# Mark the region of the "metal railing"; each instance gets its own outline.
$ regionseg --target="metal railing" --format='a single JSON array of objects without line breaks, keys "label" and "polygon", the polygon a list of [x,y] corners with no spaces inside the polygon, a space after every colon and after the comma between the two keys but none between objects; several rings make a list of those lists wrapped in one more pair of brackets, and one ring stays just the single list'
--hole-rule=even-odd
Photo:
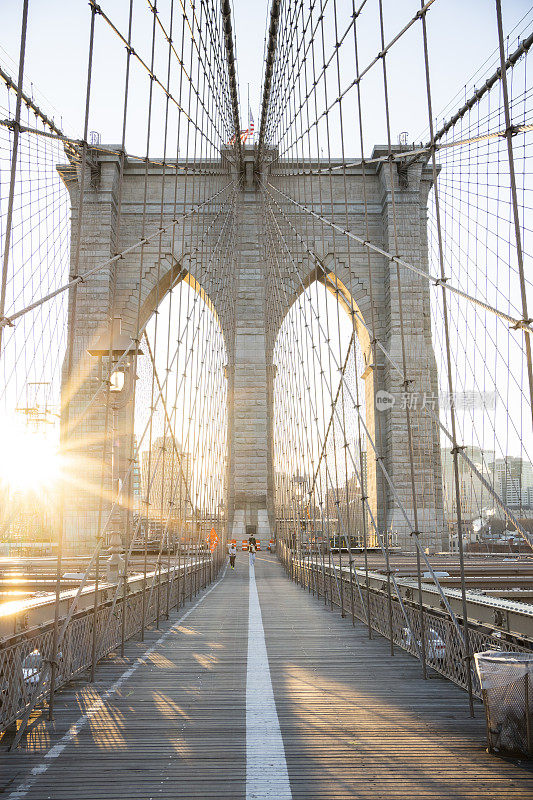
[{"label": "metal railing", "polygon": [[[421,612],[418,604],[372,586],[368,586],[347,569],[342,569],[316,560],[299,558],[284,544],[280,542],[279,553],[282,562],[289,576],[333,608],[337,607],[346,616],[359,620],[390,641],[392,631],[392,642],[419,659],[424,651],[426,665],[462,688],[468,690],[468,664],[469,660],[474,695],[481,700],[482,694],[473,660],[465,657],[463,644],[456,626],[445,614],[423,607],[423,627],[421,623]],[[531,648],[503,640],[498,634],[476,630],[470,621],[469,630],[472,654],[489,650],[532,652]],[[422,628],[425,633],[425,648],[422,647]],[[462,620],[458,619],[459,627],[462,628]]]},{"label": "metal railing", "polygon": [[[213,581],[220,569],[223,557],[216,555],[162,574],[156,584],[127,594],[116,602],[108,600],[99,604],[95,615],[94,609],[85,609],[74,614],[68,624],[60,648],[55,679],[56,690],[90,667],[93,662],[93,631],[96,624],[97,660],[101,659],[120,646],[123,640],[131,639],[145,626],[154,623],[158,626],[160,618],[166,618],[167,609],[177,609]],[[44,668],[51,663],[54,621],[45,624],[5,638],[0,643],[0,732],[5,731],[8,727],[27,714],[28,710],[47,699],[50,689],[50,670]],[[146,596],[143,605],[143,592]]]}]

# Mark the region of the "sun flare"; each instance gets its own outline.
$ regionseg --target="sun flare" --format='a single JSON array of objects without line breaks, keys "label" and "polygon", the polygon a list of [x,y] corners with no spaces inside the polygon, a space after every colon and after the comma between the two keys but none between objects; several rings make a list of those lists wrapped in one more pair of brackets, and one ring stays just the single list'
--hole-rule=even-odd
[{"label": "sun flare", "polygon": [[47,432],[33,430],[16,417],[0,420],[0,445],[2,456],[0,460],[0,484],[8,487],[15,492],[38,491],[52,487],[59,477],[60,469],[60,458],[58,450],[58,446],[52,431]]}]

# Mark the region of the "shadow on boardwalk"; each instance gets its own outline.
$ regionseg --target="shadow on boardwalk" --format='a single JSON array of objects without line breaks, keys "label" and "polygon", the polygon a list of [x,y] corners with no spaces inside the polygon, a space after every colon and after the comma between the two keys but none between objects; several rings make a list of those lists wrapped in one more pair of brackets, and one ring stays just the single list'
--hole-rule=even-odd
[{"label": "shadow on boardwalk", "polygon": [[[532,765],[502,761],[486,753],[483,709],[478,705],[476,720],[469,719],[466,693],[441,678],[423,681],[417,661],[401,651],[392,659],[385,639],[367,640],[365,627],[357,623],[355,628],[287,579],[277,561],[266,553],[257,555],[256,576],[272,680],[293,797],[303,800],[349,798],[389,800],[396,798],[488,798],[529,800],[533,795]],[[246,556],[239,553],[236,572],[230,572],[180,625],[179,620],[193,605],[181,610],[159,631],[151,631],[145,644],[129,642],[125,660],[110,656],[98,669],[96,684],[74,683],[59,694],[56,721],[51,725],[37,716],[29,735],[16,752],[1,754],[4,797],[62,800],[132,800],[154,798],[246,798],[246,676],[248,617],[248,570]],[[126,681],[95,709],[101,695],[164,634],[163,640]],[[67,730],[92,708],[89,718],[73,733]],[[268,786],[269,758],[265,751],[265,778]]]}]

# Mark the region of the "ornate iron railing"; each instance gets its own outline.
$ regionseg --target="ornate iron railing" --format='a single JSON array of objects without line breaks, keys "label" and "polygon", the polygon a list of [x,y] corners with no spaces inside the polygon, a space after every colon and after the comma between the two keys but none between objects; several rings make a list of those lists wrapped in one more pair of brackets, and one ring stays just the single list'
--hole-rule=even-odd
[{"label": "ornate iron railing", "polygon": [[[166,617],[167,609],[179,608],[213,580],[220,568],[222,560],[209,558],[160,576],[160,580],[146,586],[121,598],[115,604],[111,599],[99,604],[95,615],[93,608],[74,613],[68,624],[60,647],[55,680],[56,690],[91,666],[94,657],[98,661],[120,646],[122,641],[133,638],[143,627],[143,593],[145,594],[144,625],[158,624],[160,619]],[[46,700],[50,690],[50,670],[45,668],[52,659],[53,621],[6,638],[0,644],[0,732],[4,730],[26,714],[29,709]],[[97,653],[93,653],[93,625],[97,626]]]},{"label": "ornate iron railing", "polygon": [[[465,657],[464,646],[457,626],[444,613],[440,614],[424,607],[422,617],[419,606],[413,601],[400,600],[393,590],[389,596],[387,592],[357,581],[347,568],[340,570],[317,559],[300,559],[281,542],[279,552],[283,564],[290,577],[333,608],[342,609],[343,615],[359,620],[369,626],[367,612],[369,608],[370,628],[390,640],[391,636],[395,646],[400,647],[420,659],[423,652],[426,666],[437,672],[464,689],[468,690],[468,660],[470,664],[474,695],[481,699],[482,695],[473,660]],[[503,640],[498,634],[475,629],[470,622],[471,654],[488,650],[531,652],[531,648]],[[422,647],[422,630],[424,630],[424,647]],[[463,622],[458,619],[460,630]]]}]

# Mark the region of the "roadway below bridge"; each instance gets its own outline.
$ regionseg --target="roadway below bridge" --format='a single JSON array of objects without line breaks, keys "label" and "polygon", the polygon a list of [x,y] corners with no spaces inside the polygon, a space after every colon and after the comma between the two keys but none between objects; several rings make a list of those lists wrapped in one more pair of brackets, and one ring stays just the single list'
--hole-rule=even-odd
[{"label": "roadway below bridge", "polygon": [[469,719],[466,693],[439,676],[423,682],[418,661],[402,650],[391,657],[387,640],[378,636],[368,641],[366,627],[341,618],[287,578],[276,558],[266,553],[258,553],[254,572],[249,570],[247,554],[238,553],[236,571],[226,568],[209,588],[157,630],[150,630],[144,642],[128,642],[124,659],[111,655],[98,666],[96,683],[73,682],[58,694],[55,723],[47,723],[44,712],[34,714],[27,736],[14,751],[1,753],[3,797],[13,800],[147,800],[151,798],[208,798],[299,800],[450,798],[528,800],[533,794],[533,770],[526,763],[500,759],[486,752],[483,706],[476,703],[476,719]]}]

